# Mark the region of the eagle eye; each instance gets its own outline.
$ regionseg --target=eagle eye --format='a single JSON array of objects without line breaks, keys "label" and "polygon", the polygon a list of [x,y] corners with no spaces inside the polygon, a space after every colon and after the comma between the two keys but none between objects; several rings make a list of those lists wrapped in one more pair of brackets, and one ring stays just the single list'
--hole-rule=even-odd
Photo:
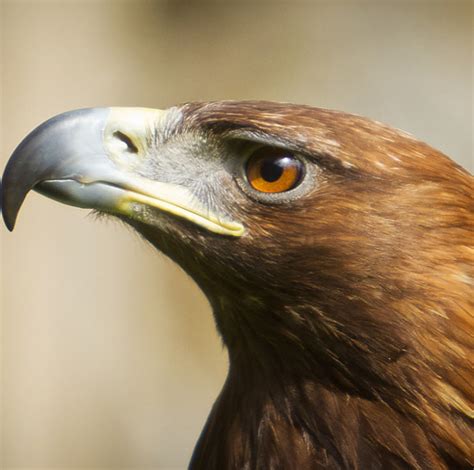
[{"label": "eagle eye", "polygon": [[263,193],[280,193],[288,191],[296,187],[301,181],[303,174],[303,163],[294,156],[292,152],[286,149],[273,147],[259,147],[249,158],[246,165],[246,176],[249,183],[253,189]]}]

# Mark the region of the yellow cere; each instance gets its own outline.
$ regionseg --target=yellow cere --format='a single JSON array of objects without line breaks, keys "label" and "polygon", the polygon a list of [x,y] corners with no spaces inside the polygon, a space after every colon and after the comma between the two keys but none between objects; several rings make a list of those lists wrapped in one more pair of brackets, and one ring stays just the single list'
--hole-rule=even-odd
[{"label": "yellow cere", "polygon": [[209,212],[208,208],[199,203],[187,188],[173,184],[151,181],[136,175],[133,171],[134,165],[138,165],[140,158],[146,157],[147,151],[145,145],[155,130],[165,125],[164,121],[170,117],[167,110],[160,110],[145,108],[111,108],[104,131],[104,145],[109,156],[117,166],[125,170],[122,175],[124,179],[124,192],[116,206],[116,211],[133,217],[133,203],[138,203],[159,209],[190,221],[214,233],[239,237],[244,233],[244,226],[237,222],[223,220],[216,215]]},{"label": "yellow cere", "polygon": [[146,143],[153,134],[154,130],[160,127],[162,122],[166,119],[168,112],[167,110],[133,107],[129,108],[111,107],[104,133],[104,144],[112,160],[120,166],[125,166],[129,167],[129,161],[122,159],[126,155],[130,153],[126,143],[128,140],[136,149],[136,157],[145,156],[147,151]]}]

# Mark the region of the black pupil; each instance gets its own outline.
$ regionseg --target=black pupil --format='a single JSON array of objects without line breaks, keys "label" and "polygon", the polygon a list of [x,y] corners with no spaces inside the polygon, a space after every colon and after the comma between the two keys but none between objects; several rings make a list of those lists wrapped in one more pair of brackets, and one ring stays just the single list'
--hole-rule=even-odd
[{"label": "black pupil", "polygon": [[291,157],[278,157],[280,158],[267,159],[263,161],[261,168],[261,176],[265,181],[270,182],[274,182],[278,180],[282,176],[283,172],[286,167],[291,165],[292,161]]}]

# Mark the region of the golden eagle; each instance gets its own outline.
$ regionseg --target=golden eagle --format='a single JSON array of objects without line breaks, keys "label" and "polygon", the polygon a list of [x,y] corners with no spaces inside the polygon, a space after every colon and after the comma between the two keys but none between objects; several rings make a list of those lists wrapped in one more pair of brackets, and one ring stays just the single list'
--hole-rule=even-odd
[{"label": "golden eagle", "polygon": [[34,130],[16,149],[6,168],[3,180],[3,214],[8,228],[13,228],[19,208],[31,188],[65,203],[93,209],[122,219],[190,274],[209,299],[219,331],[228,350],[230,364],[227,380],[210,414],[194,452],[189,468],[212,470],[294,469],[425,470],[468,469],[474,464],[473,397],[473,179],[465,170],[431,147],[398,130],[359,116],[305,106],[259,101],[189,103],[162,111],[142,108],[97,108],[73,111],[54,117]]}]

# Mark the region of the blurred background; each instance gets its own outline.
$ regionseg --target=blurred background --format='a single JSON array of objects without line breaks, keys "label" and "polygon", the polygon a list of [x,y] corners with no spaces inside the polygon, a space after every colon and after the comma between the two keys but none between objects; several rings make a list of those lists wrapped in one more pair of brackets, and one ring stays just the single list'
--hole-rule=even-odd
[{"label": "blurred background", "polygon": [[[69,109],[96,106],[141,106],[161,108],[191,100],[256,99],[287,101],[339,109],[375,118],[411,132],[473,171],[473,71],[473,3],[469,1],[230,1],[5,1],[1,4],[1,169],[14,148],[30,130],[48,117]],[[227,358],[215,331],[209,306],[201,293],[182,271],[122,226],[111,221],[94,221],[86,212],[31,194],[23,207],[14,234],[1,227],[1,368],[1,468],[113,468],[184,469],[212,404],[226,376]]]}]

